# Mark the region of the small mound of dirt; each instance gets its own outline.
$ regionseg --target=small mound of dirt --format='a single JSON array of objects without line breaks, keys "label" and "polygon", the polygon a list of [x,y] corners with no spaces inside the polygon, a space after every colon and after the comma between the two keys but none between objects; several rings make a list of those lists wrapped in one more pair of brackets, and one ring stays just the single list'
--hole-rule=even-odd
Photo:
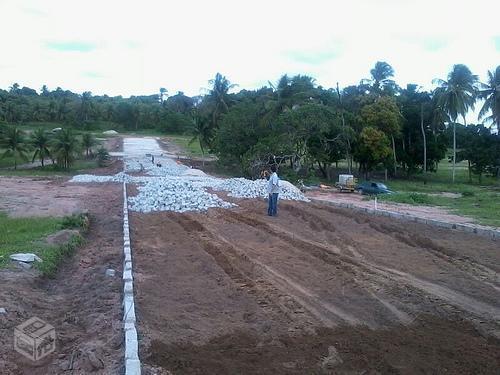
[{"label": "small mound of dirt", "polygon": [[70,229],[65,229],[60,231],[59,231],[46,237],[46,243],[50,245],[62,245],[69,242],[73,236],[78,235],[79,235],[79,231],[78,230]]}]

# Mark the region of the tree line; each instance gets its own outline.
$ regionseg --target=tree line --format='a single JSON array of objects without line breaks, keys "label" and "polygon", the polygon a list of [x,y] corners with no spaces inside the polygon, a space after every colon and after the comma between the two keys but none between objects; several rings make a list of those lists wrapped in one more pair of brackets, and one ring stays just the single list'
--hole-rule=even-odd
[{"label": "tree line", "polygon": [[92,151],[99,144],[91,133],[84,133],[80,138],[75,135],[71,129],[55,129],[55,132],[49,132],[42,128],[37,129],[28,135],[27,133],[16,127],[10,127],[0,128],[0,149],[2,149],[1,158],[9,157],[13,159],[13,165],[16,170],[19,162],[34,162],[39,159],[42,169],[45,165],[47,160],[50,160],[52,164],[64,169],[69,169],[76,159],[84,153],[87,159],[96,157],[99,166],[104,166],[109,158],[107,150],[103,146],[98,147],[96,155]]},{"label": "tree line", "polygon": [[[412,83],[401,89],[393,79],[394,70],[387,62],[377,62],[370,72],[370,78],[361,80],[359,84],[343,88],[325,88],[318,86],[312,77],[300,75],[292,77],[284,75],[278,81],[258,90],[230,93],[231,83],[219,73],[211,83],[212,89],[197,106],[197,117],[195,121],[195,136],[203,147],[214,151],[222,161],[238,164],[250,174],[255,174],[265,165],[273,163],[289,166],[289,171],[304,172],[318,171],[327,178],[329,167],[343,160],[347,162],[347,168],[350,173],[356,162],[360,173],[367,177],[375,170],[385,170],[386,174],[396,175],[400,171],[408,176],[421,172],[436,171],[441,160],[445,158],[449,145],[453,150],[451,160],[453,167],[452,181],[455,181],[455,164],[461,160],[469,160],[469,172],[481,176],[487,173],[498,177],[500,169],[500,139],[497,134],[500,121],[500,66],[488,73],[488,81],[482,84],[466,65],[455,64],[446,79],[435,79],[436,89],[429,92]],[[477,120],[487,123],[466,126],[466,114],[473,109],[478,100],[484,100]]]},{"label": "tree line", "polygon": [[[205,96],[189,97],[180,92],[172,96],[162,87],[157,94],[146,96],[118,97],[94,96],[88,91],[80,95],[58,88],[50,92],[44,85],[39,95],[35,90],[14,84],[8,91],[0,90],[0,120],[9,123],[38,122],[47,121],[68,124],[85,129],[90,129],[100,122],[117,124],[125,129],[134,130],[155,128],[168,133],[184,133],[193,135],[193,141],[199,142],[203,152],[215,153],[221,163],[235,165],[248,175],[256,175],[264,166],[275,163],[292,175],[317,173],[327,178],[331,167],[342,161],[350,173],[356,165],[358,172],[368,177],[373,171],[382,170],[386,175],[425,173],[437,170],[439,162],[445,158],[448,148],[452,148],[453,180],[455,179],[455,164],[463,159],[468,161],[470,174],[481,176],[485,174],[500,175],[500,146],[498,134],[500,119],[500,66],[488,73],[488,81],[482,84],[466,65],[455,64],[445,79],[435,79],[436,89],[428,91],[413,83],[401,88],[393,81],[394,69],[387,62],[377,62],[366,79],[362,79],[359,84],[342,88],[325,88],[317,84],[314,78],[303,75],[289,76],[284,74],[276,83],[270,82],[260,89],[233,91],[236,86],[219,73],[209,82],[210,88]],[[466,115],[478,102],[482,103],[477,124],[466,124]]]}]

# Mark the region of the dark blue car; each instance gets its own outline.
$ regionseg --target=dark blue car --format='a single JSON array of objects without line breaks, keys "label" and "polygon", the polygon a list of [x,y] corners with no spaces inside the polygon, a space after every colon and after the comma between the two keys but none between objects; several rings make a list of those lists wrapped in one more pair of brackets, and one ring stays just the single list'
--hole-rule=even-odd
[{"label": "dark blue car", "polygon": [[390,190],[389,190],[385,184],[378,182],[373,182],[367,181],[357,185],[356,190],[362,194],[367,195],[389,194],[394,193]]}]

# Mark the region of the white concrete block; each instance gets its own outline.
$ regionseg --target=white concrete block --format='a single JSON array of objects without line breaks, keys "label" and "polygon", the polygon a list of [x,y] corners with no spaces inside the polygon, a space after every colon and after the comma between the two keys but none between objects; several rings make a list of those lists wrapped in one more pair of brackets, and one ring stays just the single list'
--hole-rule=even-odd
[{"label": "white concrete block", "polygon": [[125,364],[125,375],[140,375],[141,373],[141,365],[139,360],[137,359],[126,359]]},{"label": "white concrete block", "polygon": [[123,304],[124,312],[123,319],[125,323],[135,323],[136,319],[135,312],[135,307],[133,295],[128,295],[128,294],[124,296]]},{"label": "white concrete block", "polygon": [[123,280],[126,281],[128,280],[133,281],[132,270],[128,269],[130,270],[124,270],[123,275]]},{"label": "white concrete block", "polygon": [[132,270],[132,262],[130,261],[125,261],[124,264],[124,271],[131,270]]},{"label": "white concrete block", "polygon": [[133,296],[133,285],[132,281],[125,281],[124,286],[124,295],[125,295],[129,294]]}]

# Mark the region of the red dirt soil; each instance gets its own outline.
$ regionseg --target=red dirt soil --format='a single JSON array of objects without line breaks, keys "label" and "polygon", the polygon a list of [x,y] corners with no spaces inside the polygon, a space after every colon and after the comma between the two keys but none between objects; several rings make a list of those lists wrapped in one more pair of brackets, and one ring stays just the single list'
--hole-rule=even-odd
[{"label": "red dirt soil", "polygon": [[147,373],[200,374],[405,373],[494,374],[500,367],[500,253],[496,241],[464,233],[458,233],[428,226],[361,214],[316,203],[281,202],[278,218],[265,217],[265,202],[258,200],[238,200],[239,208],[229,210],[213,209],[205,213],[130,213],[140,349]]}]

